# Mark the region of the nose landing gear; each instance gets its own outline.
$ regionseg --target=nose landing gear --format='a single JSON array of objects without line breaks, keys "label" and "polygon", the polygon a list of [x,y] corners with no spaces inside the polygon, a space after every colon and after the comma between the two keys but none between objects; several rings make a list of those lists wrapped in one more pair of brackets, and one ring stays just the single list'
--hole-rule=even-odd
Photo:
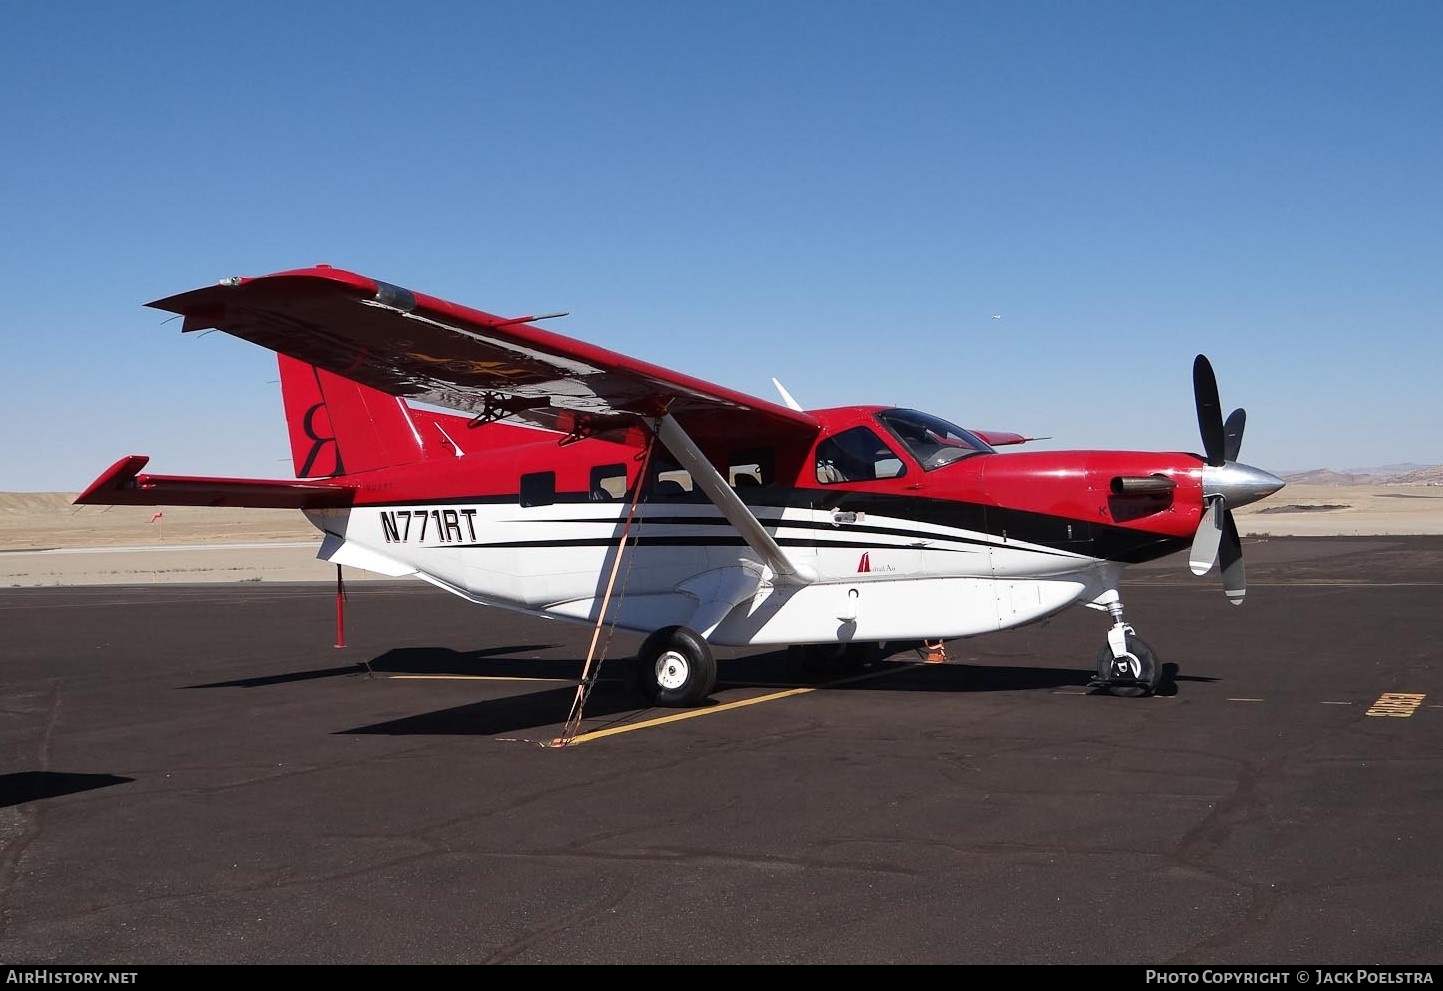
[{"label": "nose landing gear", "polygon": [[1109,611],[1114,623],[1108,634],[1107,641],[1096,654],[1096,673],[1087,686],[1119,697],[1140,697],[1153,694],[1161,681],[1162,667],[1151,647],[1134,632],[1133,628],[1124,621],[1120,595],[1114,590],[1110,590],[1088,605]]}]

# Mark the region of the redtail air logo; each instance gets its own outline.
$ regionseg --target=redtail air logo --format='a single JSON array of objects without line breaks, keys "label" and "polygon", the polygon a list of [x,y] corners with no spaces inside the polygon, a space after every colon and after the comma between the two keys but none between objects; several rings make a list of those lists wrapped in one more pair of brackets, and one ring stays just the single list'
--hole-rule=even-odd
[{"label": "redtail air logo", "polygon": [[871,571],[870,552],[864,552],[861,556],[857,570],[858,573],[866,573]]},{"label": "redtail air logo", "polygon": [[[329,434],[324,436],[317,431],[317,419],[326,409],[324,402],[318,402],[309,408],[303,417],[302,428],[305,434],[313,443],[304,463],[298,473],[298,477],[307,478],[319,475],[341,475],[345,473],[335,432],[327,414],[324,418],[326,425],[331,428]],[[322,452],[329,445],[333,454],[333,470],[326,472],[316,472],[316,463]]]}]

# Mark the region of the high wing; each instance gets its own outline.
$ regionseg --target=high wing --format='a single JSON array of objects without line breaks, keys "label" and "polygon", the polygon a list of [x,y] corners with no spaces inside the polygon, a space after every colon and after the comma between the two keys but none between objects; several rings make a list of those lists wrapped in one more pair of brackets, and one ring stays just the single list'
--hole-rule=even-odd
[{"label": "high wing", "polygon": [[257,277],[239,277],[146,304],[184,316],[184,332],[214,328],[407,400],[467,412],[484,421],[508,417],[581,438],[632,428],[642,418],[673,417],[694,439],[720,435],[734,437],[815,436],[820,424],[810,415],[532,326],[537,317],[503,318],[326,265]]}]

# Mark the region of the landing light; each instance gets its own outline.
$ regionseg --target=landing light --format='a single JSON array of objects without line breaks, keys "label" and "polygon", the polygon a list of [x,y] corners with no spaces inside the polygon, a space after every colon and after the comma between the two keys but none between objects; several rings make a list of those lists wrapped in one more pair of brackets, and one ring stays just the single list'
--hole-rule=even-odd
[{"label": "landing light", "polygon": [[413,311],[417,305],[414,296],[409,290],[384,282],[376,281],[377,289],[375,300],[383,305],[408,313]]}]

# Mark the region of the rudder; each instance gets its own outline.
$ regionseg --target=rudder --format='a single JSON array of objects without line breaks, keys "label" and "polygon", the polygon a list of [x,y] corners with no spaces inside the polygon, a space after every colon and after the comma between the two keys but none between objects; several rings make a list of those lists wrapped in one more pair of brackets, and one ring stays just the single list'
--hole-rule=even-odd
[{"label": "rudder", "polygon": [[405,401],[278,352],[280,382],[296,478],[334,477],[420,461],[438,452],[422,436]]}]

